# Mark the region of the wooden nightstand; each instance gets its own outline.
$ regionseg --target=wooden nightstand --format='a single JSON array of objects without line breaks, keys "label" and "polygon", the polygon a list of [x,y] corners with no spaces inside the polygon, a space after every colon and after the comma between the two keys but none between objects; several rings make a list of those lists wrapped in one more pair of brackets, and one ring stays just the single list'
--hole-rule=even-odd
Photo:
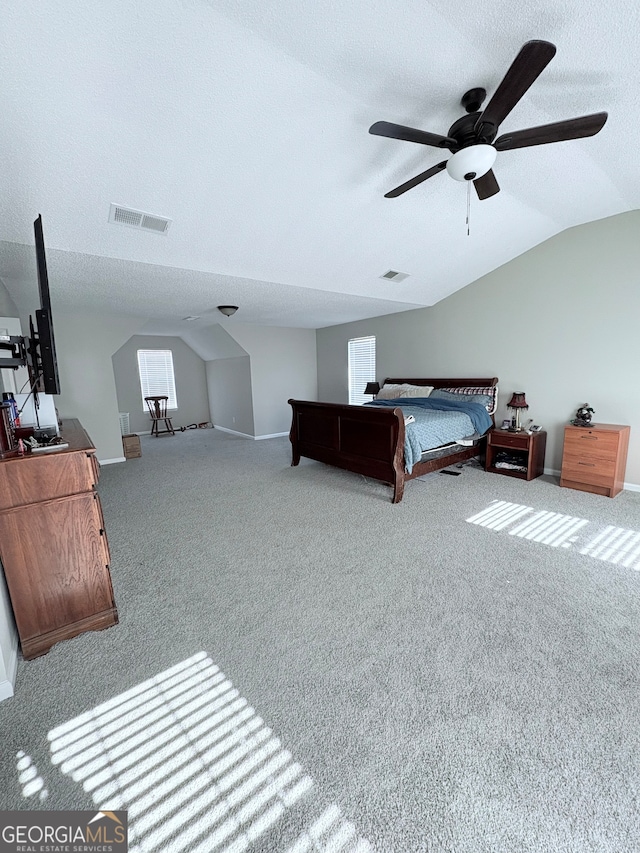
[{"label": "wooden nightstand", "polygon": [[565,426],[560,486],[585,491],[610,497],[614,497],[623,489],[630,429],[629,425],[603,424],[593,424],[589,427],[578,427],[571,425]]},{"label": "wooden nightstand", "polygon": [[[485,465],[485,470],[529,481],[543,474],[547,434],[545,430],[529,434],[525,432],[518,433],[504,430],[494,429],[487,434],[487,443]],[[506,451],[511,453],[521,461],[526,470],[520,471],[512,469],[495,467],[496,454],[500,451]]]}]

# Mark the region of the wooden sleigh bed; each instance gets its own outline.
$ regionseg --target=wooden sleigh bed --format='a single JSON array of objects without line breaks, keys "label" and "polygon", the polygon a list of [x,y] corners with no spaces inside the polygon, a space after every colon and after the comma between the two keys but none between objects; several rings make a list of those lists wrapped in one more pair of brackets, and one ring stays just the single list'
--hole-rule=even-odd
[{"label": "wooden sleigh bed", "polygon": [[[297,466],[302,456],[388,483],[393,487],[393,503],[399,503],[403,497],[405,482],[415,478],[483,454],[486,446],[486,435],[470,446],[452,444],[426,452],[420,461],[415,463],[410,474],[406,471],[404,458],[405,436],[404,412],[400,406],[384,408],[305,401],[289,399],[293,412],[290,440],[292,445],[292,465]],[[429,378],[409,379],[387,378],[384,384],[431,386],[440,389],[478,389],[497,388],[498,378],[485,378],[433,379]],[[490,412],[491,418],[494,423],[494,413]]]}]

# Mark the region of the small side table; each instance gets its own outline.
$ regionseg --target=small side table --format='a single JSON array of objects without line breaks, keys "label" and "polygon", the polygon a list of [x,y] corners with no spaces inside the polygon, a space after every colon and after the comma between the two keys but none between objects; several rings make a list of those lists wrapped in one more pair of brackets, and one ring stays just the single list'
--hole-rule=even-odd
[{"label": "small side table", "polygon": [[[545,430],[529,434],[525,432],[513,432],[505,430],[493,429],[487,435],[487,443],[485,465],[485,471],[501,474],[529,481],[540,476],[543,473],[547,434]],[[522,465],[526,466],[526,470],[520,471],[507,468],[497,468],[495,465],[496,453],[502,450],[507,451],[513,451],[515,456],[522,460]]]}]

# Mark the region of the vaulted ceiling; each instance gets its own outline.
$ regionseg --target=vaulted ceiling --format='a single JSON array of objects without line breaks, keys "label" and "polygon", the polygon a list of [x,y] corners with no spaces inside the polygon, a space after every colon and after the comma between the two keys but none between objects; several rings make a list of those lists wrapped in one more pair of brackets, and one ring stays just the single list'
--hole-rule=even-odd
[{"label": "vaulted ceiling", "polygon": [[[186,316],[199,316],[196,326],[219,321],[215,305],[232,302],[241,308],[231,321],[313,328],[430,305],[567,227],[640,207],[638,45],[640,17],[636,0],[560,0],[515,6],[507,0],[391,0],[338,2],[334,0],[149,0],[98,2],[5,0],[0,37],[0,277],[22,311],[37,307],[32,223],[38,213],[43,215],[53,307],[129,313],[150,319],[148,330],[180,333]],[[556,43],[556,56],[501,126],[502,132],[608,110],[606,127],[591,138],[498,153],[494,168],[502,192],[482,202],[471,194],[470,235],[466,234],[467,187],[442,173],[394,200],[383,193],[443,159],[438,149],[369,135],[368,126],[380,119],[444,134],[464,112],[459,100],[466,90],[481,85],[492,95],[521,46],[532,38]],[[166,235],[108,222],[111,202],[172,220]],[[380,279],[390,268],[410,275],[401,283]]]}]

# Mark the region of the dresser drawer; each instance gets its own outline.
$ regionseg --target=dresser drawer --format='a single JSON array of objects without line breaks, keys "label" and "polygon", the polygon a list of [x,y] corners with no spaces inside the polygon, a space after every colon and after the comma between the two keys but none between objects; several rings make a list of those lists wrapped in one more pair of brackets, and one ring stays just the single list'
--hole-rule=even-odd
[{"label": "dresser drawer", "polygon": [[97,463],[93,454],[85,451],[71,452],[65,450],[45,456],[35,454],[7,460],[0,466],[0,511],[16,507],[39,503],[45,500],[91,491],[97,482]]},{"label": "dresser drawer", "polygon": [[608,451],[615,456],[617,452],[619,444],[619,434],[612,431],[600,431],[585,429],[578,430],[567,430],[565,434],[565,452],[569,452],[579,454],[584,454],[599,453],[603,451]]},{"label": "dresser drawer", "polygon": [[565,452],[562,463],[562,478],[579,482],[607,485],[613,481],[616,469],[616,456],[606,459],[600,454],[591,456],[572,454]]}]

